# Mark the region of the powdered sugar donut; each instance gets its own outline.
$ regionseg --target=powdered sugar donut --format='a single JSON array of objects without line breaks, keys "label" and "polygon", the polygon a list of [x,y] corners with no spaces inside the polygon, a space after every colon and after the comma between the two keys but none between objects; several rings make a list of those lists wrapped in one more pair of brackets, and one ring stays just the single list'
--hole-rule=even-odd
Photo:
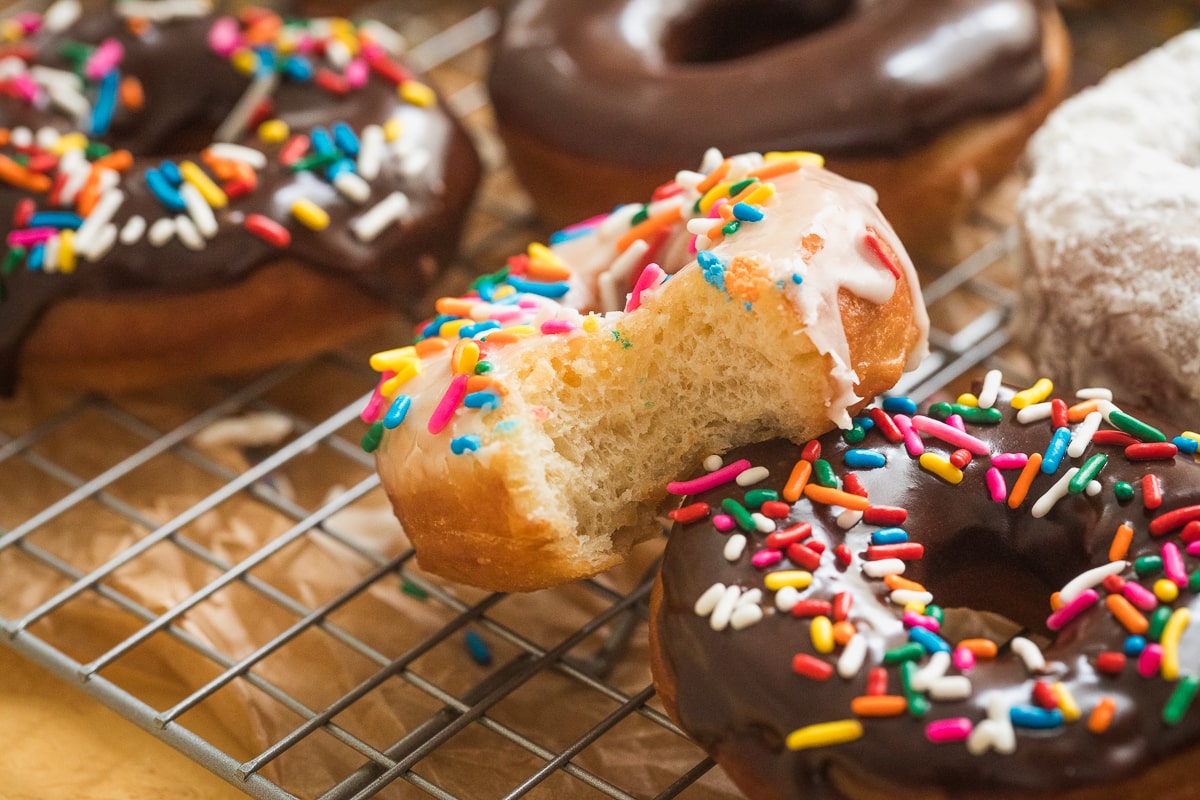
[{"label": "powdered sugar donut", "polygon": [[1200,245],[1200,32],[1192,31],[1174,39],[1064,104],[1033,139],[1029,151],[1033,175],[1020,200],[1020,225],[1027,265],[1023,288],[1023,316],[1016,330],[1042,372],[1057,374],[1078,385],[1108,384],[1145,406],[1181,415],[1200,411],[1200,353],[1195,344],[1196,321],[1200,319],[1200,294],[1194,290]]}]

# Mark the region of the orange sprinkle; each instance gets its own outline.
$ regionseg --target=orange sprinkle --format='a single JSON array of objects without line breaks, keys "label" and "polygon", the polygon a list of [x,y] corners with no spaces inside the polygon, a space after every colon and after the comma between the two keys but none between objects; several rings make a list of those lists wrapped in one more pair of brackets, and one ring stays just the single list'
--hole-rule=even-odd
[{"label": "orange sprinkle", "polygon": [[853,698],[851,702],[851,712],[858,716],[869,717],[881,717],[898,716],[906,712],[908,707],[907,699],[903,696],[893,695],[864,695]]},{"label": "orange sprinkle", "polygon": [[7,146],[10,142],[11,137],[11,133],[10,129],[6,128],[0,128],[0,147]]},{"label": "orange sprinkle", "polygon": [[99,199],[101,191],[101,177],[104,169],[94,164],[92,170],[76,198],[76,210],[82,216],[86,217],[91,213]]},{"label": "orange sprinkle", "polygon": [[1115,701],[1110,697],[1104,695],[1093,709],[1088,719],[1087,726],[1092,733],[1101,734],[1107,730],[1113,719],[1116,708]]},{"label": "orange sprinkle", "polygon": [[469,317],[472,309],[482,301],[471,298],[444,296],[438,299],[435,304],[435,310],[440,314],[445,314],[460,317]]},{"label": "orange sprinkle", "polygon": [[550,282],[568,280],[572,274],[570,267],[556,259],[544,258],[530,259],[527,269],[528,275],[541,281]]},{"label": "orange sprinkle", "polygon": [[150,29],[150,20],[144,17],[129,17],[126,24],[128,29],[135,37],[142,38]]},{"label": "orange sprinkle", "polygon": [[1109,594],[1105,600],[1108,609],[1119,622],[1132,634],[1141,635],[1148,630],[1149,624],[1146,618],[1123,595]]},{"label": "orange sprinkle", "polygon": [[798,171],[802,168],[802,162],[798,159],[793,158],[768,162],[748,173],[747,177],[756,177],[762,180],[765,180]]},{"label": "orange sprinkle", "polygon": [[451,345],[447,340],[440,337],[430,337],[417,342],[414,346],[416,354],[420,357],[425,357],[429,355],[443,350]]},{"label": "orange sprinkle", "polygon": [[836,644],[840,646],[845,646],[856,633],[856,626],[847,620],[836,622],[832,627],[833,638]]},{"label": "orange sprinkle", "polygon": [[1025,499],[1029,489],[1041,466],[1043,454],[1035,452],[1029,456],[1027,463],[1022,470],[1009,495],[1007,503],[1010,508],[1017,509]]},{"label": "orange sprinkle", "polygon": [[46,192],[51,188],[52,182],[48,176],[32,172],[7,156],[0,154],[0,179],[19,188],[27,189],[34,192]]},{"label": "orange sprinkle", "polygon": [[282,27],[282,18],[273,14],[263,16],[256,20],[244,31],[243,36],[246,43],[251,46],[265,44],[275,39]]},{"label": "orange sprinkle", "polygon": [[633,227],[620,237],[617,243],[618,252],[623,252],[635,241],[648,238],[658,231],[679,221],[682,217],[682,211],[680,206],[673,206],[650,217]]},{"label": "orange sprinkle", "polygon": [[1082,422],[1086,418],[1088,414],[1094,411],[1100,411],[1100,399],[1093,399],[1080,402],[1069,407],[1067,413],[1069,422],[1074,423]]},{"label": "orange sprinkle", "polygon": [[803,494],[812,472],[812,462],[802,459],[796,462],[783,489],[782,496],[790,503],[796,502]]},{"label": "orange sprinkle", "polygon": [[1118,527],[1115,533],[1110,547],[1109,554],[1110,561],[1115,561],[1124,560],[1127,554],[1132,541],[1133,531],[1131,527],[1127,524],[1123,524]]},{"label": "orange sprinkle", "polygon": [[727,158],[711,172],[696,186],[696,190],[699,194],[703,195],[715,186],[728,174],[732,166],[732,161]]},{"label": "orange sprinkle", "polygon": [[490,344],[510,344],[519,341],[522,337],[516,333],[511,331],[498,330],[489,332],[486,336],[485,341]]},{"label": "orange sprinkle", "polygon": [[485,390],[491,390],[502,396],[507,395],[508,391],[505,384],[488,375],[473,375],[468,378],[467,387],[467,392],[472,393]]},{"label": "orange sprinkle", "polygon": [[1050,606],[1052,611],[1058,611],[1063,605],[1060,592],[1056,591],[1051,593],[1050,600]]},{"label": "orange sprinkle", "polygon": [[131,168],[133,164],[133,157],[129,150],[122,149],[115,150],[97,159],[93,162],[93,166],[103,168],[110,169],[118,172],[122,172]]},{"label": "orange sprinkle", "polygon": [[848,509],[862,511],[869,506],[869,499],[840,490],[809,483],[804,489],[804,495],[812,501],[826,505],[837,506]]},{"label": "orange sprinkle", "polygon": [[924,585],[896,574],[889,574],[884,577],[884,583],[891,591],[902,590],[906,590],[918,592],[923,592],[927,591]]},{"label": "orange sprinkle", "polygon": [[144,105],[145,99],[143,86],[139,79],[134,76],[126,76],[121,80],[118,90],[118,98],[122,107],[133,110],[140,110]]},{"label": "orange sprinkle", "polygon": [[201,160],[214,174],[220,181],[226,181],[235,179],[238,175],[237,164],[240,163],[231,160],[218,157],[212,154],[211,150],[207,149],[201,152]]},{"label": "orange sprinkle", "polygon": [[726,223],[723,220],[718,222],[705,233],[706,238],[710,239],[710,244],[714,245],[721,241],[724,236],[723,229]]},{"label": "orange sprinkle", "polygon": [[730,215],[732,215],[732,207],[738,203],[743,202],[762,187],[763,183],[756,181],[745,187],[738,195],[731,197],[729,201],[721,210],[722,214],[726,208],[729,208]]},{"label": "orange sprinkle", "polygon": [[997,655],[998,647],[994,641],[984,638],[972,638],[963,640],[958,643],[958,647],[961,647],[971,652],[978,658],[993,658]]}]

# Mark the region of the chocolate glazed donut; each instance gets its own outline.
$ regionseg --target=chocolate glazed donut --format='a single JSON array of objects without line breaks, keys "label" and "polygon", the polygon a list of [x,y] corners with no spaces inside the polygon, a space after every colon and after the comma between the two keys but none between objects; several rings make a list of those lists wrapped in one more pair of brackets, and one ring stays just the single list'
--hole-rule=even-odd
[{"label": "chocolate glazed donut", "polygon": [[[481,168],[468,138],[425,83],[400,64],[388,46],[400,38],[380,26],[323,19],[320,29],[263,11],[246,11],[238,20],[204,14],[204,2],[159,4],[184,10],[179,15],[148,19],[156,5],[126,3],[79,15],[71,0],[59,0],[43,15],[22,14],[6,22],[26,36],[1,48],[0,125],[3,129],[0,228],[7,238],[0,275],[0,393],[12,392],[18,371],[32,383],[108,389],[138,387],[260,367],[335,345],[390,320],[399,310],[415,311],[452,253]],[[100,179],[94,193],[68,175],[80,172]],[[179,201],[200,186],[206,210]],[[214,132],[235,150],[213,150]],[[254,87],[273,82],[271,89],[255,97]],[[59,258],[45,258],[52,239]],[[222,131],[239,113],[241,125]],[[264,120],[273,134],[257,135]]]},{"label": "chocolate glazed donut", "polygon": [[[1164,443],[1162,432],[1118,411],[1100,421],[1111,405],[1059,430],[1049,418],[1018,424],[1005,391],[994,409],[935,407],[923,418],[897,399],[869,413],[875,427],[830,434],[805,447],[778,440],[728,453],[725,470],[766,467],[770,477],[744,486],[731,482],[686,498],[678,517],[694,520],[708,508],[714,516],[675,525],[652,601],[651,641],[655,681],[670,715],[718,761],[751,798],[1196,798],[1200,790],[1191,775],[1200,734],[1200,710],[1193,701],[1200,671],[1200,637],[1189,619],[1200,611],[1200,522],[1200,476],[1193,433]],[[811,478],[798,502],[773,499],[800,478],[796,464],[811,464]],[[948,438],[942,419],[951,414],[978,419]],[[1087,441],[1091,443],[1056,456],[1064,443]],[[730,541],[739,535],[747,540],[741,552]]]},{"label": "chocolate glazed donut", "polygon": [[1049,0],[903,0],[767,0],[658,2],[606,0],[584,4],[555,0],[527,0],[516,5],[506,19],[488,81],[496,114],[516,170],[547,220],[558,225],[610,209],[623,198],[650,189],[695,163],[708,146],[731,152],[804,149],[824,154],[833,170],[876,187],[883,210],[909,248],[947,227],[947,215],[1011,168],[1027,137],[1063,94],[1069,54],[1065,31]]}]

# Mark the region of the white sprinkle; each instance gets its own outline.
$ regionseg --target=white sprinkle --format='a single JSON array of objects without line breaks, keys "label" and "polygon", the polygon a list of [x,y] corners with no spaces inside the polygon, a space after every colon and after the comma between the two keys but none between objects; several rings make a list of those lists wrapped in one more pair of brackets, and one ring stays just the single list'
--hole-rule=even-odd
[{"label": "white sprinkle", "polygon": [[1118,406],[1110,401],[1099,399],[1099,410],[1105,420],[1111,424],[1111,415],[1114,411],[1118,411],[1120,410]]},{"label": "white sprinkle", "polygon": [[719,455],[713,454],[706,457],[703,462],[704,469],[708,472],[712,472],[721,468],[724,464],[723,458]]},{"label": "white sprinkle", "polygon": [[110,188],[100,195],[90,214],[86,218],[76,233],[75,242],[75,249],[87,259],[93,252],[101,232],[111,221],[124,202],[126,196],[120,189]]},{"label": "white sprinkle", "polygon": [[1128,565],[1128,561],[1118,560],[1082,572],[1063,586],[1059,593],[1060,601],[1065,604],[1073,601],[1084,591],[1102,583],[1105,578],[1111,575],[1117,575],[1124,571]]},{"label": "white sprinkle", "polygon": [[933,682],[929,688],[929,695],[931,699],[941,701],[949,701],[962,700],[972,696],[972,685],[969,678],[962,675],[944,676]]},{"label": "white sprinkle", "polygon": [[99,260],[109,253],[115,244],[118,233],[116,226],[111,222],[106,224],[95,238],[88,253],[81,254],[84,259],[91,263]]},{"label": "white sprinkle", "polygon": [[1052,402],[1043,402],[1029,405],[1019,410],[1016,418],[1019,423],[1026,424],[1049,419],[1052,414]]},{"label": "white sprinkle", "polygon": [[[211,207],[197,188],[190,183],[185,183],[179,187],[179,193],[184,202],[187,213],[200,235],[207,239],[211,239],[217,234],[219,227],[214,213]],[[180,235],[182,240],[184,234],[181,230]]]},{"label": "white sprinkle", "polygon": [[724,584],[718,583],[713,583],[697,600],[693,609],[695,614],[699,616],[707,616],[712,613],[720,599],[724,595],[726,588]]},{"label": "white sprinkle", "polygon": [[751,517],[755,524],[755,527],[758,532],[766,534],[773,533],[777,527],[775,521],[761,513],[757,512],[752,512]]},{"label": "white sprinkle", "polygon": [[35,140],[37,147],[44,150],[48,150],[56,145],[60,137],[59,131],[49,126],[41,127],[36,133]]},{"label": "white sprinkle", "polygon": [[1102,484],[1097,480],[1091,480],[1085,489],[1085,493],[1090,497],[1094,497],[1100,494],[1103,489]]},{"label": "white sprinkle", "polygon": [[407,42],[402,34],[378,20],[371,19],[362,21],[359,27],[361,31],[369,33],[370,37],[392,54],[397,55],[404,53],[407,48]]},{"label": "white sprinkle", "polygon": [[738,486],[745,487],[751,486],[768,478],[770,474],[768,468],[761,466],[752,467],[741,472],[734,478]]},{"label": "white sprinkle", "polygon": [[845,509],[836,517],[836,522],[840,529],[844,530],[848,530],[856,525],[862,520],[863,512],[859,510],[849,509]]},{"label": "white sprinkle", "polygon": [[175,236],[176,230],[174,219],[167,217],[163,217],[151,224],[147,236],[148,240],[153,247],[162,247]]},{"label": "white sprinkle", "polygon": [[722,631],[727,627],[738,600],[741,594],[741,590],[737,585],[727,587],[719,600],[710,617],[710,627],[715,631]]},{"label": "white sprinkle", "polygon": [[801,593],[795,586],[784,586],[775,592],[775,604],[777,609],[783,613],[790,613],[791,609],[800,599]]},{"label": "white sprinkle", "polygon": [[631,227],[633,217],[639,213],[641,209],[640,204],[626,204],[618,207],[606,218],[602,221],[596,230],[599,236],[618,238]]},{"label": "white sprinkle", "polygon": [[394,191],[351,223],[352,230],[357,238],[363,242],[372,242],[390,225],[399,220],[407,211],[409,207],[408,198],[402,192]]},{"label": "white sprinkle", "polygon": [[996,692],[988,696],[987,709],[988,718],[997,722],[1004,723],[1010,721],[1010,712],[1011,706],[1007,698],[1004,694]]},{"label": "white sprinkle", "polygon": [[410,151],[403,155],[400,165],[400,172],[403,177],[414,178],[421,174],[428,166],[431,161],[430,153],[424,149],[419,149]]},{"label": "white sprinkle", "polygon": [[334,39],[326,43],[325,50],[325,56],[336,69],[341,70],[351,61],[352,55],[345,43],[338,39]]},{"label": "white sprinkle", "polygon": [[709,147],[703,155],[700,166],[700,172],[706,175],[718,166],[724,161],[724,157],[721,151],[714,147]]},{"label": "white sprinkle", "polygon": [[988,371],[985,375],[980,393],[977,400],[979,408],[987,409],[993,407],[998,397],[998,393],[1002,383],[1002,372],[996,368]]},{"label": "white sprinkle", "polygon": [[79,90],[68,86],[52,84],[45,89],[51,104],[76,121],[88,118],[92,112],[92,107],[86,96]]},{"label": "white sprinkle", "polygon": [[383,160],[386,144],[383,128],[379,125],[372,124],[365,127],[360,136],[360,144],[356,167],[356,172],[368,181],[373,181],[378,177]]},{"label": "white sprinkle", "polygon": [[57,0],[43,14],[42,22],[43,28],[52,33],[60,33],[75,24],[82,14],[82,4],[77,0]]},{"label": "white sprinkle", "polygon": [[19,126],[12,129],[10,133],[10,140],[13,146],[19,149],[26,149],[31,147],[34,143],[34,134],[30,128],[23,126]]},{"label": "white sprinkle", "polygon": [[887,558],[873,561],[867,561],[863,562],[862,567],[863,572],[869,577],[879,579],[891,575],[901,575],[905,570],[906,564],[903,560],[896,558]]},{"label": "white sprinkle", "polygon": [[1033,518],[1040,518],[1048,514],[1055,504],[1069,493],[1069,482],[1080,469],[1073,466],[1062,476],[1036,501],[1031,510]]},{"label": "white sprinkle", "polygon": [[134,215],[127,220],[120,233],[119,237],[122,244],[127,245],[133,245],[140,241],[146,230],[147,225],[145,218],[139,215]]},{"label": "white sprinkle", "polygon": [[212,12],[212,3],[207,0],[122,0],[116,4],[117,13],[126,18],[143,18],[153,22],[160,22],[181,18],[206,16]]},{"label": "white sprinkle", "polygon": [[[38,65],[31,65],[28,70],[30,77],[45,88],[59,87],[81,92],[84,87],[82,78],[74,72]],[[17,59],[19,64],[24,64]]]},{"label": "white sprinkle", "polygon": [[106,168],[100,168],[97,182],[98,190],[102,193],[111,189],[118,187],[120,183],[120,175],[114,170]]},{"label": "white sprinkle", "polygon": [[1067,455],[1072,458],[1078,458],[1082,456],[1091,442],[1094,435],[1098,429],[1103,418],[1099,411],[1093,411],[1086,415],[1085,419],[1078,425],[1073,433],[1067,451]]},{"label": "white sprinkle", "polygon": [[264,153],[251,147],[225,142],[214,142],[207,148],[214,157],[246,164],[257,170],[265,168],[269,161]]},{"label": "white sprinkle", "polygon": [[60,236],[56,234],[48,238],[44,244],[42,271],[49,273],[55,273],[59,271],[59,260]]},{"label": "white sprinkle", "polygon": [[342,196],[354,203],[360,205],[370,200],[370,185],[360,176],[351,170],[344,170],[334,178],[333,184]]},{"label": "white sprinkle", "polygon": [[1099,399],[1111,402],[1113,399],[1113,394],[1110,389],[1103,387],[1089,387],[1078,390],[1076,393],[1077,398],[1083,400]]},{"label": "white sprinkle", "polygon": [[855,633],[846,644],[837,662],[836,667],[839,676],[848,680],[856,676],[863,666],[867,650],[867,643],[865,635]]},{"label": "white sprinkle", "polygon": [[726,560],[732,562],[736,561],[743,553],[747,542],[746,537],[739,533],[730,536],[726,542],[723,550],[723,554]]},{"label": "white sprinkle", "polygon": [[1032,641],[1024,637],[1015,637],[1011,643],[1012,651],[1020,658],[1029,672],[1035,674],[1044,671],[1046,665],[1044,657],[1039,647]]},{"label": "white sprinkle", "polygon": [[735,607],[741,607],[745,605],[757,604],[761,602],[763,595],[762,589],[756,588],[752,588],[744,591],[736,602]]},{"label": "white sprinkle", "polygon": [[693,190],[707,177],[702,173],[691,170],[680,170],[675,175],[674,182],[686,190]]},{"label": "white sprinkle", "polygon": [[[8,80],[26,74],[27,70],[25,62],[15,56],[10,56],[0,59],[0,80]],[[35,81],[40,83],[31,68],[28,72]]]},{"label": "white sprinkle", "polygon": [[951,657],[949,653],[944,651],[933,652],[926,664],[914,672],[910,679],[910,685],[913,690],[920,692],[925,692],[938,680],[944,677],[951,663]]},{"label": "white sprinkle", "polygon": [[700,217],[689,219],[685,227],[689,234],[696,235],[700,235],[704,234],[716,224],[720,223],[720,218]]},{"label": "white sprinkle", "polygon": [[175,224],[176,234],[183,245],[190,250],[197,251],[205,249],[206,241],[190,217],[181,214],[175,217]]},{"label": "white sprinkle", "polygon": [[1000,730],[1002,726],[994,720],[989,719],[980,722],[973,728],[966,741],[966,749],[971,755],[980,756],[985,754],[994,747],[998,750],[998,738],[1003,735]]},{"label": "white sprinkle", "polygon": [[730,617],[729,624],[732,629],[737,630],[741,630],[755,624],[763,619],[764,614],[762,608],[754,603],[747,605],[740,605],[734,609]]},{"label": "white sprinkle", "polygon": [[900,606],[906,606],[913,603],[924,605],[932,603],[933,598],[932,593],[905,589],[899,589],[891,592],[890,597],[891,602]]}]

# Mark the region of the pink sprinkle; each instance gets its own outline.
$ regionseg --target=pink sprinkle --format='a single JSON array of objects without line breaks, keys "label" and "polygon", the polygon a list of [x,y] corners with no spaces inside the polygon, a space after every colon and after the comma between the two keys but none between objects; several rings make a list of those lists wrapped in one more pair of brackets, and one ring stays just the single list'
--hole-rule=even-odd
[{"label": "pink sprinkle", "polygon": [[721,532],[727,532],[731,530],[735,527],[736,523],[734,519],[728,515],[722,514],[716,514],[712,519],[714,527]]},{"label": "pink sprinkle", "polygon": [[381,373],[381,376],[372,394],[372,396],[365,405],[360,415],[361,420],[368,424],[374,423],[379,417],[384,401],[381,389],[385,383],[395,377],[396,373],[390,370],[386,370]]},{"label": "pink sprinkle", "polygon": [[360,54],[368,61],[375,59],[387,57],[387,52],[379,43],[371,41],[361,43]]},{"label": "pink sprinkle", "polygon": [[956,669],[964,672],[974,668],[976,661],[976,657],[973,651],[964,647],[956,647],[952,654],[952,662]]},{"label": "pink sprinkle", "polygon": [[1158,605],[1158,600],[1152,591],[1140,584],[1133,581],[1126,581],[1121,590],[1122,594],[1135,606],[1143,611],[1153,611]]},{"label": "pink sprinkle", "polygon": [[24,12],[16,15],[15,20],[25,34],[32,34],[37,32],[42,27],[42,16],[34,12]]},{"label": "pink sprinkle", "polygon": [[752,556],[751,561],[753,565],[758,568],[764,568],[774,565],[782,560],[782,551],[770,549],[764,549],[757,552]]},{"label": "pink sprinkle", "polygon": [[1007,497],[1007,489],[1006,482],[1003,475],[996,466],[989,468],[986,474],[986,484],[992,500],[997,503],[1001,503],[1005,501]]},{"label": "pink sprinkle", "polygon": [[465,396],[467,391],[467,383],[470,376],[466,374],[455,375],[450,383],[430,418],[428,425],[428,431],[432,434],[438,434],[445,428]]},{"label": "pink sprinkle", "polygon": [[84,67],[85,76],[90,80],[97,81],[101,79],[109,72],[116,68],[124,57],[124,48],[120,41],[114,38],[108,38],[101,42],[93,52]]},{"label": "pink sprinkle", "polygon": [[626,313],[634,311],[640,306],[642,293],[653,289],[662,284],[666,279],[666,274],[656,263],[649,263],[641,273],[635,285],[625,308]]},{"label": "pink sprinkle", "polygon": [[1087,589],[1072,600],[1051,614],[1047,619],[1047,627],[1051,630],[1059,630],[1086,610],[1097,603],[1099,599],[1098,593],[1093,589]]},{"label": "pink sprinkle", "polygon": [[240,37],[238,22],[232,17],[224,16],[217,19],[209,30],[207,38],[208,45],[215,53],[224,58],[229,58],[238,48]]},{"label": "pink sprinkle", "polygon": [[933,721],[926,725],[925,732],[927,739],[933,743],[949,743],[962,741],[968,739],[973,727],[970,718],[960,717]]},{"label": "pink sprinkle", "polygon": [[1161,663],[1163,651],[1161,645],[1154,643],[1146,645],[1139,657],[1137,665],[1138,673],[1144,678],[1149,678],[1153,677],[1158,673]]},{"label": "pink sprinkle", "polygon": [[1181,588],[1185,588],[1188,584],[1188,578],[1182,554],[1177,545],[1172,542],[1166,542],[1162,547],[1161,551],[1164,569],[1167,578]]},{"label": "pink sprinkle", "polygon": [[369,78],[369,66],[367,62],[360,58],[355,58],[347,64],[344,70],[344,76],[349,86],[356,89],[365,86]]},{"label": "pink sprinkle", "polygon": [[694,256],[698,253],[697,242],[698,236],[691,236],[688,241],[688,247],[687,247],[689,255]]},{"label": "pink sprinkle", "polygon": [[568,320],[547,320],[542,325],[540,329],[541,333],[546,334],[554,334],[567,333],[576,329],[576,325]]},{"label": "pink sprinkle", "polygon": [[1189,543],[1186,549],[1187,555],[1200,556],[1200,539],[1198,539]]},{"label": "pink sprinkle", "polygon": [[707,216],[712,219],[717,219],[720,215],[720,209],[728,203],[728,198],[720,198],[711,206]]},{"label": "pink sprinkle", "polygon": [[911,457],[916,458],[923,454],[925,449],[923,442],[918,432],[913,428],[911,418],[906,415],[899,414],[895,414],[892,419],[896,424],[897,428],[901,431],[907,451]]},{"label": "pink sprinkle", "polygon": [[517,303],[518,307],[526,309],[538,309],[541,307],[538,301],[530,297],[523,297]]},{"label": "pink sprinkle", "polygon": [[994,467],[1001,469],[1023,469],[1028,460],[1028,454],[1012,452],[995,454],[991,457],[991,461]]},{"label": "pink sprinkle", "polygon": [[11,231],[7,237],[7,243],[11,246],[26,246],[44,242],[48,240],[58,232],[55,228],[47,227],[38,227]]},{"label": "pink sprinkle", "polygon": [[917,415],[912,418],[913,428],[921,432],[926,433],[956,447],[965,449],[977,455],[990,455],[990,449],[987,443],[950,425],[924,415]]},{"label": "pink sprinkle", "polygon": [[946,423],[960,431],[965,431],[965,424],[960,414],[952,414],[947,418]]},{"label": "pink sprinkle", "polygon": [[26,73],[22,73],[11,77],[11,84],[12,87],[24,101],[36,104],[42,93],[41,88],[33,78]]},{"label": "pink sprinkle", "polygon": [[906,628],[921,627],[936,633],[940,631],[940,625],[935,618],[928,616],[919,614],[911,610],[905,610],[903,617],[903,623]]},{"label": "pink sprinkle", "polygon": [[317,43],[315,38],[309,33],[302,33],[297,37],[295,45],[297,53],[306,54],[315,52],[317,48]]},{"label": "pink sprinkle", "polygon": [[523,309],[504,306],[497,306],[492,308],[488,314],[487,319],[504,323],[526,317]]},{"label": "pink sprinkle", "polygon": [[568,234],[573,233],[582,229],[589,229],[598,225],[608,218],[608,214],[600,214],[573,224],[561,229],[561,233]]},{"label": "pink sprinkle", "polygon": [[679,495],[697,494],[717,487],[736,479],[737,475],[751,467],[749,460],[741,459],[697,478],[687,481],[680,481],[672,482],[667,485],[667,491],[672,494]]}]

